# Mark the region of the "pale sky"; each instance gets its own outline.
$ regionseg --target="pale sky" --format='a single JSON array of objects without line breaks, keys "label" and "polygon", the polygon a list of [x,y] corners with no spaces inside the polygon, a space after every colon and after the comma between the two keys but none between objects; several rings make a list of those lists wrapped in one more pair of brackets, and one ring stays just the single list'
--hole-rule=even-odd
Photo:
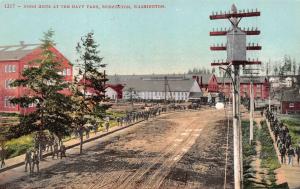
[{"label": "pale sky", "polygon": [[[9,45],[18,44],[20,40],[29,43],[39,43],[42,33],[50,28],[54,29],[57,48],[74,64],[76,57],[75,47],[81,36],[90,31],[94,31],[96,40],[100,45],[101,55],[107,65],[108,74],[182,73],[193,67],[203,67],[210,68],[210,63],[216,59],[225,59],[226,54],[221,52],[210,52],[209,46],[214,43],[227,41],[225,37],[209,37],[209,31],[219,27],[230,26],[229,22],[225,20],[210,21],[208,16],[214,11],[228,11],[234,2],[238,9],[257,9],[261,11],[261,16],[253,18],[244,18],[239,25],[247,27],[258,27],[262,33],[259,37],[249,37],[246,41],[261,43],[263,50],[258,53],[249,53],[248,57],[258,58],[263,61],[271,60],[280,61],[286,53],[300,62],[300,0],[242,0],[238,1],[218,0],[89,0],[82,1],[68,0],[26,0],[21,1],[7,0],[0,0],[0,20],[1,24],[0,35],[0,45]],[[21,8],[25,5],[42,4],[51,6],[64,4],[69,5],[85,5],[85,8],[72,9],[54,8],[39,9],[35,8]],[[86,4],[93,5],[131,5],[131,9],[87,9]],[[164,9],[134,9],[133,6],[138,4],[156,4],[165,5]],[[5,8],[6,3],[15,4],[15,8]]]}]

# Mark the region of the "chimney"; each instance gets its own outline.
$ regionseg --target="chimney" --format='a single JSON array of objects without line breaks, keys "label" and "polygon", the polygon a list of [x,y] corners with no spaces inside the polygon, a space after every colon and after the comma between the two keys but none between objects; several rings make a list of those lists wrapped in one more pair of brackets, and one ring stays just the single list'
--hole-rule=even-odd
[{"label": "chimney", "polygon": [[192,79],[195,80],[196,80],[196,77],[198,76],[192,76]]},{"label": "chimney", "polygon": [[23,46],[25,46],[25,42],[24,41],[20,41],[20,45]]}]

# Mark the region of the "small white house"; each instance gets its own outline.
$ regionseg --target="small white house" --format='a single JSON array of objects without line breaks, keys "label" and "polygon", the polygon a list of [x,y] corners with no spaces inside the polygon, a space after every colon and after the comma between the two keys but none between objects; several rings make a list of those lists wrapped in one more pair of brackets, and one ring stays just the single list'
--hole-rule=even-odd
[{"label": "small white house", "polygon": [[112,100],[116,100],[118,98],[118,94],[116,90],[111,87],[107,87],[105,91],[105,96],[111,99]]}]

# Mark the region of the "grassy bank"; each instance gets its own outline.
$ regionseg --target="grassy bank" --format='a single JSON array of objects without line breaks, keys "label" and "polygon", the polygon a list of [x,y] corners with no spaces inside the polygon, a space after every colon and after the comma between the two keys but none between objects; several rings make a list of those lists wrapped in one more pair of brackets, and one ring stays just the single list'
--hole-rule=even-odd
[{"label": "grassy bank", "polygon": [[26,150],[34,146],[33,138],[32,135],[27,135],[14,139],[10,140],[6,142],[6,157],[9,158],[15,157],[19,155],[23,154],[27,151]]},{"label": "grassy bank", "polygon": [[280,167],[275,149],[274,148],[273,141],[270,135],[267,125],[265,121],[262,121],[261,124],[261,129],[259,133],[258,134],[259,140],[261,141],[262,147],[261,156],[262,162],[261,166],[265,168],[267,168],[272,171]]},{"label": "grassy bank", "polygon": [[[5,141],[6,151],[6,159],[15,157],[25,153],[27,149],[28,149],[34,146],[33,135],[34,134],[28,134],[30,135],[25,135],[18,138],[12,139],[6,142]],[[107,114],[114,118],[114,120],[111,120],[110,123],[110,128],[117,126],[117,123],[115,118],[125,115],[124,113],[120,112],[110,112]],[[64,143],[65,142],[75,138],[74,136],[68,136],[63,139]],[[98,131],[104,131],[105,129],[102,122],[101,127],[98,127]],[[94,134],[90,135],[93,136],[93,135]]]},{"label": "grassy bank", "polygon": [[[256,170],[252,167],[252,163],[254,163],[256,157],[255,157],[257,153],[255,145],[256,146],[255,142],[251,144],[249,142],[249,125],[250,125],[249,121],[242,121],[243,145],[243,160],[244,188],[287,188],[286,184],[278,186],[276,183],[276,175],[275,170],[280,167],[277,157],[277,155],[274,148],[272,139],[265,121],[261,122],[260,130],[254,122],[254,141],[260,142],[261,146],[260,156],[261,162],[260,166],[261,170]],[[256,171],[260,171],[259,174],[262,180],[258,182],[256,176]]]},{"label": "grassy bank", "polygon": [[[242,133],[243,157],[243,166],[244,188],[253,188],[255,185],[254,178],[255,180],[255,171],[252,167],[251,164],[255,155],[256,155],[255,144],[255,142],[254,142],[251,144],[249,143],[250,131],[250,122],[248,121],[243,120],[242,123]],[[256,138],[256,134],[254,134],[254,141],[256,141],[255,136]],[[254,128],[254,132],[255,131],[258,129]],[[256,127],[255,124],[254,127]]]},{"label": "grassy bank", "polygon": [[267,170],[267,174],[266,174],[264,179],[263,180],[264,185],[269,188],[288,188],[287,184],[279,185],[276,184],[276,175],[275,170],[279,168],[281,166],[278,160],[278,158],[276,152],[274,148],[273,141],[270,135],[268,127],[266,121],[262,121],[261,124],[261,128],[258,133],[258,139],[261,143],[262,148],[261,149],[261,153],[260,157],[261,161],[261,168],[263,168]]}]

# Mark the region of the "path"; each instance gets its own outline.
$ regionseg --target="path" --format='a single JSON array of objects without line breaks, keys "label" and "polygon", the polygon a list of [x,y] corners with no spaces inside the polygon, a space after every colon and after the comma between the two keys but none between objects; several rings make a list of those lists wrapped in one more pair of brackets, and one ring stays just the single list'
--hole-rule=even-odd
[{"label": "path", "polygon": [[[280,178],[278,179],[286,180],[290,189],[300,189],[300,167],[298,164],[297,166],[294,160],[294,166],[292,166],[284,164],[281,165],[281,168],[279,168],[277,173],[282,173],[284,174],[284,178]],[[279,162],[280,158],[280,155],[279,150],[274,142],[275,141],[275,137],[273,133],[271,132],[271,128],[269,123],[267,121],[268,128],[270,133],[273,140],[274,147],[276,151],[278,159]]]}]

